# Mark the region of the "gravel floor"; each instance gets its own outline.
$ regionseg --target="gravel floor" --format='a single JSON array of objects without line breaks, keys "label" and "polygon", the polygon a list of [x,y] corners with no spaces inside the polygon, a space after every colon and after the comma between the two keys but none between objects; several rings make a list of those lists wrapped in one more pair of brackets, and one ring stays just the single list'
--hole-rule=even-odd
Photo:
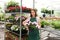
[{"label": "gravel floor", "polygon": [[0,40],[4,40],[4,29],[0,29]]},{"label": "gravel floor", "polygon": [[[60,40],[60,36],[56,35],[52,33],[50,33],[50,35],[48,31],[45,31],[41,30],[41,35],[40,33],[41,37],[41,40]],[[47,35],[49,34],[49,36]]]}]

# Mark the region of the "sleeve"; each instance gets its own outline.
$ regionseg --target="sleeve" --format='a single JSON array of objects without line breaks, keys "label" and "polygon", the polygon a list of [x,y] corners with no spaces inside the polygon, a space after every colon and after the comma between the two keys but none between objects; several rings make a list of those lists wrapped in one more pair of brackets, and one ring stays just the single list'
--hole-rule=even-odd
[{"label": "sleeve", "polygon": [[39,19],[41,18],[37,17],[37,22],[41,20]]}]

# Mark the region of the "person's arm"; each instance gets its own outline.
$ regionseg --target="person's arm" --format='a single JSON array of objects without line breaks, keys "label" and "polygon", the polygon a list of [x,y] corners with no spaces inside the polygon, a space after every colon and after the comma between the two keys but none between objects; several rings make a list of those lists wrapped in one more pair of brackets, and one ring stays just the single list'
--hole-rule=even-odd
[{"label": "person's arm", "polygon": [[24,21],[23,22],[24,27],[28,30],[28,26],[27,25],[28,23],[27,22],[31,19],[29,18],[28,18]]},{"label": "person's arm", "polygon": [[37,17],[38,29],[42,28],[41,27],[41,21],[39,17]]}]

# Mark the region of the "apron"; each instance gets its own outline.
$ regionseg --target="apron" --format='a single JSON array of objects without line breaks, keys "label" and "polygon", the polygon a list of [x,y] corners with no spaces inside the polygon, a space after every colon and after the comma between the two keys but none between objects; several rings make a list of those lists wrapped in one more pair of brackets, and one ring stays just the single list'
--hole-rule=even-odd
[{"label": "apron", "polygon": [[[32,29],[34,28],[29,28],[29,34],[27,40],[40,40],[39,31],[37,27],[35,25],[34,27],[36,28]],[[36,18],[30,18],[30,21],[33,22],[37,21]],[[32,27],[33,27],[33,26],[32,25]]]}]

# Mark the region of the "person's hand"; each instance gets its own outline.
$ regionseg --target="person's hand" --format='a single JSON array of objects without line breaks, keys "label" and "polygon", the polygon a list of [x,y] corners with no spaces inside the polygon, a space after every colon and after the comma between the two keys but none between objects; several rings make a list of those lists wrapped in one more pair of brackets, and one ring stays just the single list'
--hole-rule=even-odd
[{"label": "person's hand", "polygon": [[40,30],[41,27],[40,26],[36,27]]},{"label": "person's hand", "polygon": [[26,30],[29,30],[27,26]]}]

